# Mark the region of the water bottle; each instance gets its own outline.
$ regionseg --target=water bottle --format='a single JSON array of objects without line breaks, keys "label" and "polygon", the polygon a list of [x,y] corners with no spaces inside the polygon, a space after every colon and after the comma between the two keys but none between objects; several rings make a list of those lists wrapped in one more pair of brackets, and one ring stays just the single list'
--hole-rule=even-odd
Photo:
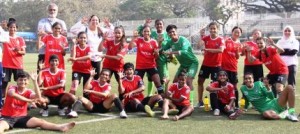
[{"label": "water bottle", "polygon": [[240,109],[243,110],[245,109],[245,99],[243,98],[241,98],[240,103]]},{"label": "water bottle", "polygon": [[204,101],[204,110],[206,111],[210,111],[209,104],[209,100],[207,96],[205,96]]}]

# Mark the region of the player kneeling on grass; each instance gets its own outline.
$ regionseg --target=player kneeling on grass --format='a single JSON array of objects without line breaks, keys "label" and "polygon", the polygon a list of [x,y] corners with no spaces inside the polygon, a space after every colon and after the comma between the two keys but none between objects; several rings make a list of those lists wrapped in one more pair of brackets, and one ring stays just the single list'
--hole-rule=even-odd
[{"label": "player kneeling on grass", "polygon": [[[294,109],[295,101],[295,94],[294,90],[296,90],[290,85],[286,86],[284,90],[282,91],[280,96],[277,98],[275,98],[270,86],[269,83],[265,82],[265,86],[261,81],[254,82],[253,75],[252,73],[245,73],[244,80],[245,85],[241,86],[241,90],[247,101],[246,102],[249,102],[261,113],[264,118],[269,119],[284,119],[286,118],[294,122],[298,122],[298,119],[296,114],[295,113],[295,107]],[[287,106],[288,103],[288,110],[285,110]],[[248,104],[246,103],[246,108]]]},{"label": "player kneeling on grass", "polygon": [[217,81],[210,84],[206,89],[206,90],[210,92],[210,100],[213,111],[214,109],[214,114],[215,116],[219,116],[220,115],[220,111],[225,114],[231,119],[236,119],[242,112],[243,111],[239,110],[234,111],[235,109],[234,103],[236,98],[235,97],[235,93],[234,86],[230,83],[228,81],[228,77],[226,72],[224,71],[219,71],[217,77]]},{"label": "player kneeling on grass", "polygon": [[83,105],[85,109],[86,109],[90,112],[97,112],[104,113],[108,112],[111,109],[113,102],[118,109],[119,109],[121,118],[127,118],[127,115],[124,109],[120,100],[117,96],[116,94],[112,94],[111,91],[111,85],[109,84],[110,78],[110,71],[106,69],[103,69],[100,74],[100,76],[98,80],[93,80],[93,79],[96,74],[95,70],[90,71],[90,77],[86,83],[84,87],[84,93],[88,95],[89,95],[89,99],[83,97],[79,97],[73,107],[73,111],[68,114],[69,117],[77,117],[77,113],[76,112],[79,108],[79,106]]},{"label": "player kneeling on grass", "polygon": [[46,99],[45,103],[42,106],[41,104],[42,110],[39,112],[43,115],[41,116],[47,117],[49,114],[48,109],[48,105],[51,104],[58,105],[58,114],[61,116],[65,116],[65,112],[64,107],[68,107],[70,111],[76,99],[74,95],[69,93],[65,93],[64,90],[66,79],[66,75],[65,70],[61,69],[58,68],[59,63],[59,59],[57,55],[51,55],[48,62],[50,63],[50,67],[43,70],[39,72],[39,77],[38,82],[41,87],[39,88],[44,91],[42,93]]},{"label": "player kneeling on grass", "polygon": [[159,117],[162,119],[167,119],[169,118],[168,113],[169,107],[174,108],[174,107],[179,110],[178,114],[173,117],[173,120],[176,121],[185,117],[191,115],[194,109],[190,102],[190,98],[189,100],[190,94],[190,89],[188,85],[186,84],[187,78],[187,74],[184,72],[180,72],[178,75],[178,82],[174,83],[170,86],[168,90],[165,94],[165,98],[164,100],[162,112],[163,112],[163,116]]},{"label": "player kneeling on grass", "polygon": [[120,76],[119,83],[119,91],[120,95],[122,101],[124,97],[124,104],[126,111],[135,112],[145,112],[151,117],[155,116],[155,112],[152,111],[152,109],[157,102],[161,108],[163,101],[163,100],[161,96],[157,94],[158,95],[149,96],[145,98],[144,97],[143,92],[145,88],[143,81],[140,76],[136,75],[134,75],[134,65],[131,63],[125,63],[123,68],[125,72],[125,77],[123,73],[124,72],[119,72],[119,78]]},{"label": "player kneeling on grass", "polygon": [[37,74],[33,72],[30,76],[34,84],[34,86],[35,94],[31,89],[25,88],[28,84],[29,75],[25,72],[21,72],[17,74],[17,85],[10,86],[8,89],[7,95],[5,101],[2,111],[2,116],[0,119],[0,133],[4,133],[5,130],[7,130],[15,128],[35,128],[40,127],[41,129],[50,130],[60,131],[65,132],[71,129],[75,126],[75,122],[71,122],[66,124],[61,124],[61,125],[48,122],[44,120],[34,117],[28,116],[27,113],[27,107],[28,103],[41,103],[45,101],[41,96],[41,94],[39,88],[37,84]]}]

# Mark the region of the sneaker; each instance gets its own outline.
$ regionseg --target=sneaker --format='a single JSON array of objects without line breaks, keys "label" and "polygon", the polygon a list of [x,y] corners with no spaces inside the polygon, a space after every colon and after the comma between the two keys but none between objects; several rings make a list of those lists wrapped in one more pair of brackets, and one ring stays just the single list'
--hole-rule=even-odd
[{"label": "sneaker", "polygon": [[295,114],[288,114],[287,117],[287,119],[293,122],[298,122],[299,121],[297,115]]},{"label": "sneaker", "polygon": [[219,116],[220,114],[220,110],[219,109],[215,109],[213,113],[214,116]]},{"label": "sneaker", "polygon": [[58,112],[59,116],[65,116],[66,114],[65,113],[65,109],[58,109]]},{"label": "sneaker", "polygon": [[42,115],[40,116],[47,117],[49,116],[49,111],[47,110],[41,109],[39,113]]},{"label": "sneaker", "polygon": [[199,101],[197,105],[199,108],[204,108],[204,104],[203,101]]},{"label": "sneaker", "polygon": [[78,116],[77,112],[72,110],[67,116],[70,118],[77,118]]},{"label": "sneaker", "polygon": [[149,117],[154,117],[155,116],[155,112],[153,112],[150,106],[146,105],[145,104],[145,108],[144,106],[146,112]]},{"label": "sneaker", "polygon": [[230,119],[234,120],[242,114],[242,110],[237,110],[229,116]]},{"label": "sneaker", "polygon": [[120,112],[120,118],[127,118],[127,115],[125,111],[124,110]]}]

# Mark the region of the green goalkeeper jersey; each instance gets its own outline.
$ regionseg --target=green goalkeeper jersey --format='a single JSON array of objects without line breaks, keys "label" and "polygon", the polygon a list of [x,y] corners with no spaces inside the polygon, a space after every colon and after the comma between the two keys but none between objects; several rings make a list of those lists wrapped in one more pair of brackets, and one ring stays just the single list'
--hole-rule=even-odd
[{"label": "green goalkeeper jersey", "polygon": [[162,46],[162,50],[167,50],[171,48],[173,52],[174,51],[178,51],[181,53],[178,55],[176,55],[176,57],[178,60],[181,66],[185,67],[189,67],[192,64],[198,64],[198,60],[194,53],[193,52],[192,47],[190,43],[187,38],[183,37],[184,36],[179,36],[177,42],[173,42],[170,38],[170,40],[167,40],[166,45]]},{"label": "green goalkeeper jersey", "polygon": [[[254,83],[254,87],[252,88],[248,88],[247,86],[243,85],[241,88],[241,90],[245,97],[246,101],[246,102],[250,102],[260,113],[262,113],[267,110],[272,109],[272,108],[274,105],[274,96],[272,92],[273,91],[268,91],[267,89],[261,81],[258,81]],[[248,105],[247,103],[246,105]]]}]

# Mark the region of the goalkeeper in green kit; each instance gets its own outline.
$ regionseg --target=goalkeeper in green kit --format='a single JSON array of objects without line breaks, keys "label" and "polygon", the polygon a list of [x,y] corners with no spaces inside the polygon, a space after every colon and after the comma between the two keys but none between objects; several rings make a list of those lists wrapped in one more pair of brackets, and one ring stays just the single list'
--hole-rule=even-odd
[{"label": "goalkeeper in green kit", "polygon": [[[260,81],[254,82],[253,75],[252,73],[245,73],[244,77],[244,81],[245,85],[244,85],[240,88],[247,101],[245,102],[249,102],[259,111],[257,112],[261,113],[264,118],[269,119],[288,119],[294,122],[298,122],[298,118],[296,114],[295,113],[295,107],[294,109],[295,101],[295,95],[294,91],[295,89],[290,85],[286,86],[284,90],[281,92],[279,97],[275,98],[273,94],[270,86],[267,79],[264,80],[264,83]],[[247,105],[246,103],[246,109],[247,107],[248,103]]]},{"label": "goalkeeper in green kit", "polygon": [[[197,58],[193,52],[192,47],[190,43],[187,38],[178,35],[177,32],[177,27],[174,25],[168,25],[166,29],[166,30],[168,34],[171,39],[166,41],[165,45],[162,45],[163,41],[163,39],[162,38],[158,39],[159,46],[161,47],[160,54],[164,54],[170,56],[175,55],[175,56],[180,64],[180,65],[177,71],[174,79],[173,82],[177,82],[178,80],[178,74],[184,70],[187,72],[187,78],[186,82],[192,91],[190,93],[190,100],[192,105],[193,103],[194,97],[193,84],[192,86],[193,80],[197,72],[199,64],[199,63]],[[168,50],[170,49],[173,51],[165,51]]]}]

